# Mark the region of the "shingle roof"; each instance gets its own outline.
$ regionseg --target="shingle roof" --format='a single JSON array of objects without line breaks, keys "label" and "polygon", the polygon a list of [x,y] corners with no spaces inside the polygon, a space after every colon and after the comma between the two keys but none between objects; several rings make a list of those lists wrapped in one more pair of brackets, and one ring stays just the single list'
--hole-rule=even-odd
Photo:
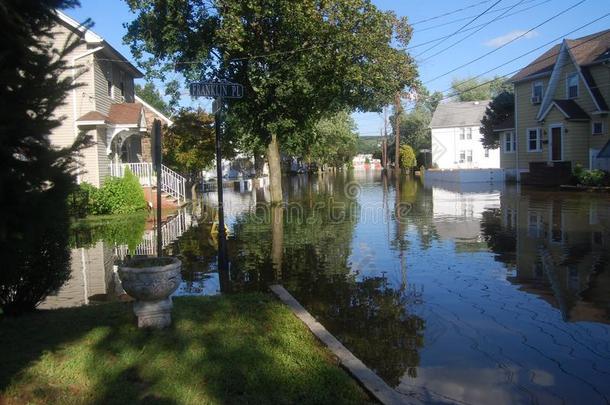
[{"label": "shingle roof", "polygon": [[85,114],[77,119],[77,122],[88,121],[100,121],[109,122],[109,118],[105,115],[99,112],[95,111],[90,111]]},{"label": "shingle roof", "polygon": [[[586,65],[606,59],[610,57],[610,29],[572,40],[568,39],[566,41],[576,62],[580,65]],[[512,81],[519,81],[534,75],[551,72],[555,63],[562,44],[557,44],[522,69],[509,80]]]},{"label": "shingle roof", "polygon": [[123,125],[132,125],[139,126],[141,122],[143,111],[143,105],[139,103],[123,103],[119,104],[112,104],[108,116],[105,115],[97,111],[90,111],[77,119],[77,122],[88,121],[104,121],[105,123]]},{"label": "shingle roof", "polygon": [[430,124],[430,128],[436,128],[459,127],[480,125],[480,122],[484,115],[485,111],[491,100],[483,100],[485,101],[467,102],[455,102],[439,104],[434,113]]},{"label": "shingle roof", "polygon": [[141,120],[141,116],[143,112],[143,105],[139,103],[122,103],[120,104],[112,104],[108,115],[111,122],[117,124],[129,125],[132,124],[139,125]]},{"label": "shingle roof", "polygon": [[591,117],[573,100],[569,100],[557,99],[558,100],[553,100],[553,104],[557,106],[566,116],[567,119],[572,120],[587,120]]}]

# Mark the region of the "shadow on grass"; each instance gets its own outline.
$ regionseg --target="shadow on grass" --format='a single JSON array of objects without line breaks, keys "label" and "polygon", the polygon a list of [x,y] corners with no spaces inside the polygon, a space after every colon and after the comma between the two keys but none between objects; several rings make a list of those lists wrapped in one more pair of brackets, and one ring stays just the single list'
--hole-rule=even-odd
[{"label": "shadow on grass", "polygon": [[264,293],[219,297],[177,298],[175,302],[173,327],[167,330],[151,331],[136,329],[129,305],[120,303],[73,309],[45,311],[18,319],[0,320],[0,355],[3,364],[0,373],[0,391],[10,401],[21,402],[136,403],[158,404],[195,403],[361,403],[370,401],[368,397],[319,345],[305,328],[280,304]]}]

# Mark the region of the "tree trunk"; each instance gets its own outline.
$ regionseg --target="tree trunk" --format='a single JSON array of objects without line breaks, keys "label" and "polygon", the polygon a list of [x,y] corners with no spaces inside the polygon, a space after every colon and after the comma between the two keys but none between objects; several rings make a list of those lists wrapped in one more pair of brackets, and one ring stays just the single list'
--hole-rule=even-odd
[{"label": "tree trunk", "polygon": [[283,206],[275,205],[271,207],[272,221],[271,225],[272,229],[272,240],[271,257],[275,280],[281,280],[282,272],[283,251],[284,243],[284,230],[283,219],[284,211]]},{"label": "tree trunk", "polygon": [[279,148],[278,142],[275,134],[273,134],[270,142],[267,148],[267,157],[269,165],[270,195],[272,205],[273,204],[277,204],[282,202],[281,166]]}]

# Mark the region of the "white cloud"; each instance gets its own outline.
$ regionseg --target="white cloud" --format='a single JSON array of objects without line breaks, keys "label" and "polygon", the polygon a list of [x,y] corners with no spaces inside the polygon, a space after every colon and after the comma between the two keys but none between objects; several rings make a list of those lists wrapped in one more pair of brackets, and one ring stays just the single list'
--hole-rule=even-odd
[{"label": "white cloud", "polygon": [[524,39],[529,39],[537,37],[540,34],[536,31],[532,31],[528,32],[524,30],[514,30],[504,35],[498,36],[500,37],[493,38],[484,43],[487,46],[496,48],[504,45],[511,41],[516,39],[516,38],[520,37],[519,40]]}]

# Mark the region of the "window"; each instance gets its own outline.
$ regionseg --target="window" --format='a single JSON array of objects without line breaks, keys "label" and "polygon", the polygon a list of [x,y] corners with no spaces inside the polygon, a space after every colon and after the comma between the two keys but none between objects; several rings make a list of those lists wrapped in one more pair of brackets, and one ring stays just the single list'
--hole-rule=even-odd
[{"label": "window", "polygon": [[515,152],[516,148],[516,140],[514,136],[513,132],[505,132],[504,137],[504,152],[507,153],[511,153]]},{"label": "window", "polygon": [[528,152],[538,152],[542,150],[541,143],[541,138],[540,134],[541,134],[540,128],[535,128],[533,129],[527,129],[527,146]]},{"label": "window", "polygon": [[112,98],[112,94],[113,90],[112,91],[113,85],[112,87],[112,82],[109,80],[107,83],[107,95]]},{"label": "window", "polygon": [[472,128],[467,128],[466,131],[466,139],[472,139]]},{"label": "window", "polygon": [[540,103],[542,99],[544,90],[542,81],[534,81],[532,85],[532,103]]},{"label": "window", "polygon": [[465,128],[460,128],[460,133],[459,138],[460,140],[464,140],[465,138]]},{"label": "window", "polygon": [[578,97],[578,74],[576,73],[572,73],[567,76],[566,85],[567,83],[567,88],[566,92],[567,94],[567,98],[574,98]]},{"label": "window", "polygon": [[466,158],[466,152],[462,150],[463,151],[460,151],[459,163],[464,163],[464,162]]},{"label": "window", "polygon": [[599,135],[603,134],[604,130],[603,122],[599,121],[592,123],[592,134],[595,135]]},{"label": "window", "polygon": [[473,160],[473,152],[472,150],[468,150],[466,154],[466,159],[468,163],[471,163]]},{"label": "window", "polygon": [[489,158],[489,149],[485,148],[487,149],[484,149],[484,156],[485,158]]}]

